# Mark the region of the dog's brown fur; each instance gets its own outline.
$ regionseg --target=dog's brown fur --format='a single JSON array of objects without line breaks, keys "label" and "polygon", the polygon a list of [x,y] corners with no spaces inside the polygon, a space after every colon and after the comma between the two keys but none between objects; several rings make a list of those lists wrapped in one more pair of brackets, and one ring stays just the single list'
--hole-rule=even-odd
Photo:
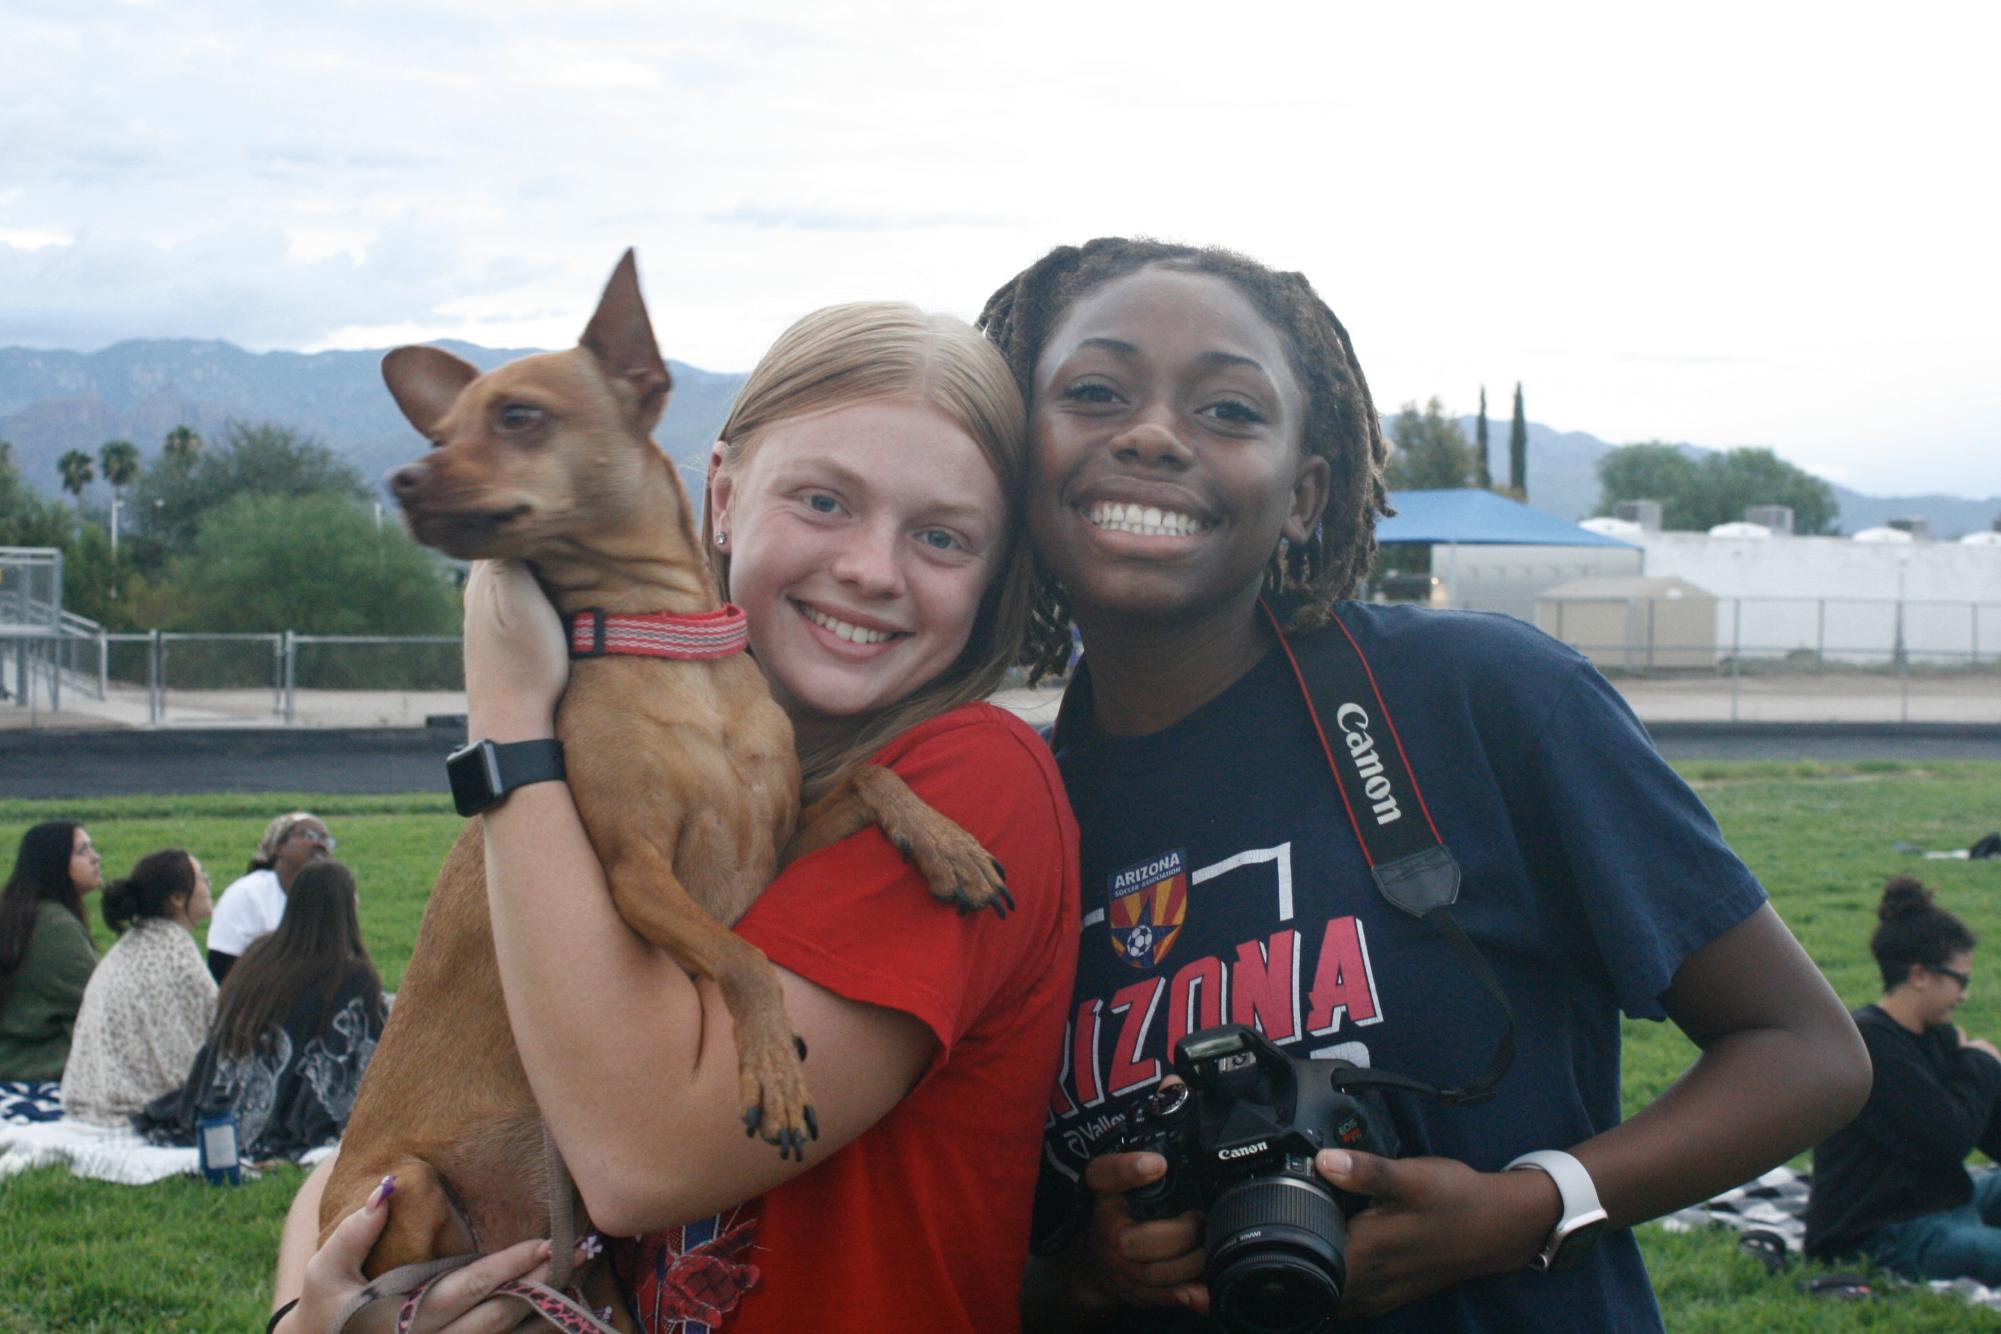
[{"label": "dog's brown fur", "polygon": [[[889,771],[867,766],[797,819],[799,773],[790,726],[749,656],[697,662],[613,655],[576,661],[557,717],[572,793],[621,915],[633,929],[718,986],[735,1022],[745,1118],[781,1149],[803,1145],[812,1121],[806,1086],[776,974],[762,953],[729,930],[783,862],[876,822],[917,862],[937,895],[970,909],[1006,900],[996,865],[969,835],[925,806]],[[721,605],[697,541],[689,503],[671,462],[650,440],[671,384],[650,331],[630,251],[621,261],[577,349],[526,358],[485,374],[435,347],[399,347],[384,360],[384,376],[401,408],[436,448],[391,479],[418,539],[460,558],[526,558],[559,611],[700,613]],[[547,1233],[549,1200],[539,1115],[507,1023],[486,900],[480,823],[470,821],[442,867],[390,1020],[366,1075],[321,1207],[322,1237],[389,1173],[398,1179],[390,1218],[366,1272],[475,1249],[490,1251]]]}]

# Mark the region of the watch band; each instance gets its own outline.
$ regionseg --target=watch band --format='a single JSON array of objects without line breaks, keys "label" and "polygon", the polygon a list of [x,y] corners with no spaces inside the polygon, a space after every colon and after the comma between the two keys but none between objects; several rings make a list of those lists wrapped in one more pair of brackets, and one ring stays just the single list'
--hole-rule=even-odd
[{"label": "watch band", "polygon": [[562,744],[553,738],[507,743],[475,740],[447,757],[446,768],[456,809],[463,816],[471,817],[498,806],[513,789],[532,783],[566,778]]},{"label": "watch band", "polygon": [[1585,1166],[1570,1153],[1559,1150],[1540,1150],[1523,1154],[1508,1163],[1505,1170],[1539,1169],[1550,1177],[1558,1189],[1563,1213],[1531,1266],[1546,1273],[1573,1267],[1590,1250],[1609,1217],[1598,1200],[1594,1182]]}]

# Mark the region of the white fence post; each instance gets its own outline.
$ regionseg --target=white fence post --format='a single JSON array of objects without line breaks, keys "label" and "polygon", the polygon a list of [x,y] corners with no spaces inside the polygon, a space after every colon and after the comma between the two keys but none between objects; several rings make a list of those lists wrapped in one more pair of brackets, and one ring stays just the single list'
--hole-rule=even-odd
[{"label": "white fence post", "polygon": [[1742,598],[1733,599],[1733,618],[1730,722],[1739,722],[1739,706],[1741,659],[1741,624]]}]

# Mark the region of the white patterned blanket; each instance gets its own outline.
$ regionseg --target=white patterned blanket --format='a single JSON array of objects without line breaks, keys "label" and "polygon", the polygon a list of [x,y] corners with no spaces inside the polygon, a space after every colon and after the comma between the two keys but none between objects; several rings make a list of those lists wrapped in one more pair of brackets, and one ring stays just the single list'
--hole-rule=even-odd
[{"label": "white patterned blanket", "polygon": [[[150,1145],[131,1129],[103,1127],[62,1118],[56,1082],[29,1084],[0,1081],[0,1179],[43,1164],[66,1164],[74,1176],[140,1186],[172,1177],[199,1173],[197,1150]],[[330,1146],[307,1153],[301,1161],[310,1166],[333,1153]]]},{"label": "white patterned blanket", "polygon": [[[1781,1247],[1788,1258],[1796,1261],[1803,1253],[1806,1208],[1811,1178],[1788,1167],[1779,1167],[1752,1182],[1659,1220],[1659,1225],[1670,1231],[1682,1232],[1719,1224],[1761,1241],[1766,1248]],[[1953,1293],[1975,1303],[2001,1312],[2001,1291],[1964,1278],[1953,1282],[1933,1281],[1924,1285],[1935,1291]]]}]

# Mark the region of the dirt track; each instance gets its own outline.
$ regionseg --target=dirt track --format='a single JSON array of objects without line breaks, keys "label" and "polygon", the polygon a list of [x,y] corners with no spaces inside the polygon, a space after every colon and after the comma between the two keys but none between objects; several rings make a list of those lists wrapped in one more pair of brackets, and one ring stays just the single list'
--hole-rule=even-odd
[{"label": "dirt track", "polygon": [[[445,791],[442,757],[463,738],[462,723],[452,727],[343,729],[270,728],[121,730],[44,730],[0,732],[0,797],[57,799],[107,795],[236,792],[373,793]],[[2001,726],[1972,724],[1731,724],[1659,722],[1651,725],[1658,746],[1670,759],[1973,760],[2001,762]]]}]

